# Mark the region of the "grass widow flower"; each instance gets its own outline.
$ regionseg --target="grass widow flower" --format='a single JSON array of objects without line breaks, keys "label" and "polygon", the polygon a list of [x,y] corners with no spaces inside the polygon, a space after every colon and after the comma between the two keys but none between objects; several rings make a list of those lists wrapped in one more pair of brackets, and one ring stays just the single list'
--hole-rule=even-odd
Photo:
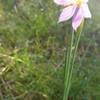
[{"label": "grass widow flower", "polygon": [[78,30],[76,29],[80,26],[81,22],[85,19],[83,18],[91,18],[91,14],[89,8],[88,7],[88,3],[87,5],[88,1],[89,0],[54,0],[55,3],[64,7],[64,8],[59,18],[59,22],[63,22],[69,20],[71,17],[72,19],[72,26],[74,30]]}]

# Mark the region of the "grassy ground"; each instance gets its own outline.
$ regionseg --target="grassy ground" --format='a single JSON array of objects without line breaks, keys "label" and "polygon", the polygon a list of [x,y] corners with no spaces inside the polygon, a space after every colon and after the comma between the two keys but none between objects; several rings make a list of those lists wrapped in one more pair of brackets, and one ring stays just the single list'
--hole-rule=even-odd
[{"label": "grassy ground", "polygon": [[[64,61],[65,48],[68,44],[70,40],[70,21],[66,23],[62,24],[57,24],[57,21],[60,9],[53,2],[49,0],[38,0],[40,1],[34,0],[23,0],[19,1],[15,0],[1,0],[0,7],[0,100],[62,100],[63,92],[63,79],[64,69],[63,65]],[[100,24],[99,17],[100,17],[99,10],[99,1],[95,1],[91,0],[90,5],[91,11],[93,15],[92,20],[88,20],[86,21],[84,29],[78,51],[73,74],[74,74],[73,78],[72,87],[70,93],[69,100],[100,100],[100,27],[99,29]]]}]

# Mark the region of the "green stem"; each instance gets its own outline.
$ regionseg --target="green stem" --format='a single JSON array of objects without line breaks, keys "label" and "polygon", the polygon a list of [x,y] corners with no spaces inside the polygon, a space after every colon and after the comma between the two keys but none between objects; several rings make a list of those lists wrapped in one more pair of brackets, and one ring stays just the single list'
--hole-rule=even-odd
[{"label": "green stem", "polygon": [[73,71],[74,64],[77,52],[78,47],[82,33],[82,31],[84,22],[84,20],[79,28],[78,32],[77,33],[78,35],[77,40],[75,44],[75,50],[73,55],[73,59],[72,60],[70,72],[69,83],[69,88],[71,84],[71,82]]},{"label": "green stem", "polygon": [[[67,54],[66,52],[65,63],[65,79],[64,82],[65,80],[64,86],[65,84],[64,89],[64,93],[63,100],[67,100],[69,91],[68,82],[70,74],[70,65],[72,57],[72,50],[74,39],[74,31],[73,31],[71,39],[70,49],[68,49],[68,53]],[[67,50],[65,51],[67,52]]]},{"label": "green stem", "polygon": [[[71,39],[71,43],[70,48],[68,51],[68,52],[67,54],[66,52],[65,63],[65,74],[64,87],[64,91],[63,100],[67,100],[68,98],[68,96],[70,88],[72,76],[73,71],[73,67],[75,60],[76,55],[79,43],[82,31],[83,25],[83,23],[82,23],[77,33],[78,33],[78,37],[75,43],[75,46],[74,53],[72,49],[73,49],[74,39],[74,31],[73,31]],[[65,51],[67,52],[67,50]]]}]

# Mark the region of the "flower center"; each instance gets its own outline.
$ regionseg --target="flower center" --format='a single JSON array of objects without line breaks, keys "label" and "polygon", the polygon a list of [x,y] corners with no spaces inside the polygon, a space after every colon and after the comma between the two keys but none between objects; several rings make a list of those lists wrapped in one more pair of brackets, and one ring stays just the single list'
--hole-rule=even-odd
[{"label": "flower center", "polygon": [[84,0],[73,0],[73,3],[70,3],[66,5],[63,6],[66,7],[67,7],[75,5],[79,7],[82,5],[83,1]]},{"label": "flower center", "polygon": [[76,0],[76,4],[79,6],[81,6],[81,5],[83,2],[83,0]]}]

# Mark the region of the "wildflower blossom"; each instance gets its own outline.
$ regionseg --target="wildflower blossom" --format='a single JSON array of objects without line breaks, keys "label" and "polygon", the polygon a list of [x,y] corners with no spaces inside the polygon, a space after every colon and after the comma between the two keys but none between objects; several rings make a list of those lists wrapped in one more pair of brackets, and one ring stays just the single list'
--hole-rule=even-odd
[{"label": "wildflower blossom", "polygon": [[72,19],[72,26],[74,30],[78,30],[76,29],[80,26],[81,22],[85,19],[83,18],[91,18],[91,14],[89,8],[88,7],[88,3],[87,5],[88,1],[89,0],[54,0],[55,3],[64,7],[64,8],[59,18],[59,22],[63,22],[70,19],[71,17]]}]

